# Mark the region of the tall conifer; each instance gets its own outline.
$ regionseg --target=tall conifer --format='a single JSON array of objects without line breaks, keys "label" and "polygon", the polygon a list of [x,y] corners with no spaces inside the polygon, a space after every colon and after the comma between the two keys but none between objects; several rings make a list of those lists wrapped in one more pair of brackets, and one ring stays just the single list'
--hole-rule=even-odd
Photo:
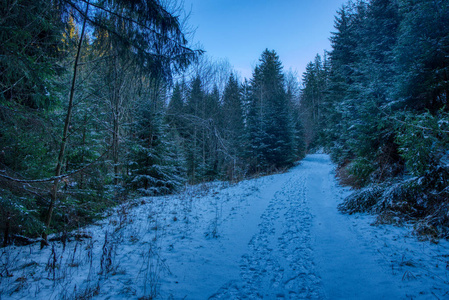
[{"label": "tall conifer", "polygon": [[247,129],[249,144],[248,154],[252,157],[252,163],[253,171],[265,171],[275,168],[280,168],[288,166],[295,160],[294,153],[294,132],[290,108],[285,87],[284,75],[282,71],[282,65],[276,52],[266,49],[262,54],[259,65],[255,68],[251,82],[251,91]]}]

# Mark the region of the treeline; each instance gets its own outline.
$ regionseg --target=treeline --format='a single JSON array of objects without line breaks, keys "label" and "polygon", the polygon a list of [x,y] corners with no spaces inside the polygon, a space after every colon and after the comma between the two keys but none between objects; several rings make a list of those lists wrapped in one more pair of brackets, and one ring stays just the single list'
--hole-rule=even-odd
[{"label": "treeline", "polygon": [[298,105],[299,89],[294,77],[284,74],[276,52],[265,50],[251,80],[242,83],[226,63],[212,62],[190,46],[178,16],[182,10],[172,2],[167,8],[162,1],[30,0],[6,1],[0,3],[0,228],[3,234],[3,245],[10,243],[12,238],[19,240],[42,235],[43,245],[51,232],[65,232],[94,220],[107,208],[124,200],[132,193],[151,195],[167,194],[182,188],[187,182],[196,183],[218,179],[238,180],[257,173],[266,173],[287,168],[305,154]]},{"label": "treeline", "polygon": [[339,166],[339,175],[343,181],[361,189],[346,200],[340,208],[346,212],[367,211],[380,213],[379,221],[396,222],[403,220],[418,220],[417,231],[448,238],[449,172],[449,80],[449,5],[448,1],[426,0],[373,0],[350,2],[338,11],[335,22],[335,32],[331,35],[332,50],[323,57],[318,55],[308,66],[303,78],[303,87],[301,101],[307,143],[309,148],[325,148]]},{"label": "treeline", "polygon": [[166,113],[170,131],[180,138],[186,165],[186,173],[190,182],[194,183],[216,179],[239,180],[254,174],[267,173],[287,168],[304,155],[304,145],[298,107],[299,90],[297,80],[284,76],[281,63],[275,51],[264,50],[251,79],[240,84],[236,76],[231,72],[225,83],[221,93],[216,80],[210,84],[210,72],[196,74],[190,82],[181,81],[175,85]]}]

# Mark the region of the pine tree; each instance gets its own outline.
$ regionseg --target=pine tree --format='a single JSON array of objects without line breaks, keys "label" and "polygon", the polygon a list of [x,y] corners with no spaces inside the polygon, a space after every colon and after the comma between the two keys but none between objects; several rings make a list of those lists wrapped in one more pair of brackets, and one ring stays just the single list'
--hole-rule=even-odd
[{"label": "pine tree", "polygon": [[350,134],[352,143],[347,145],[356,156],[357,168],[362,170],[361,182],[375,179],[379,180],[391,176],[392,172],[396,172],[396,168],[392,167],[393,163],[398,160],[397,146],[394,140],[394,133],[391,121],[386,118],[384,111],[390,104],[391,99],[389,95],[393,89],[395,73],[394,67],[394,56],[393,51],[397,41],[397,37],[400,20],[397,2],[389,0],[376,0],[369,3],[362,25],[359,29],[360,42],[358,46],[357,51],[360,60],[355,67],[361,72],[352,85],[353,96],[355,104],[355,118],[351,119],[352,127]]},{"label": "pine tree", "polygon": [[295,159],[294,154],[294,132],[290,108],[285,88],[284,76],[282,72],[282,65],[276,53],[267,49],[262,54],[259,65],[255,68],[251,82],[251,94],[250,99],[247,132],[249,143],[248,155],[254,159],[251,163],[254,171],[265,171],[275,168],[281,168],[291,165]]},{"label": "pine tree", "polygon": [[366,13],[366,3],[362,1],[355,4],[350,2],[337,12],[335,23],[336,32],[333,32],[331,38],[332,50],[329,54],[329,59],[330,69],[328,83],[323,101],[321,139],[327,149],[330,149],[333,159],[339,163],[342,163],[354,156],[348,144],[354,141],[350,131],[351,127],[351,120],[357,118],[358,114],[356,108],[360,100],[354,90],[357,81],[361,74],[358,65],[360,61],[360,54],[357,50],[358,44],[361,40],[361,30]]},{"label": "pine tree", "polygon": [[219,130],[219,124],[221,117],[219,106],[220,104],[220,94],[216,85],[215,85],[211,93],[206,94],[204,100],[204,115],[202,140],[203,148],[203,159],[205,167],[205,180],[213,180],[220,177],[221,173],[220,166],[223,160],[219,150],[219,140],[221,137]]},{"label": "pine tree", "polygon": [[320,131],[325,125],[321,123],[326,110],[323,104],[326,90],[328,86],[328,80],[329,74],[325,67],[327,59],[325,55],[323,63],[320,55],[317,54],[314,61],[308,63],[302,79],[303,87],[301,91],[300,109],[302,114],[302,118],[305,128],[305,141],[308,147],[313,147],[321,142],[320,137]]},{"label": "pine tree", "polygon": [[167,121],[171,128],[175,129],[178,133],[183,130],[185,121],[184,110],[184,102],[182,90],[182,87],[180,83],[176,83],[173,89],[173,91],[167,110]]},{"label": "pine tree", "polygon": [[[194,59],[197,53],[187,47],[187,42],[181,28],[178,18],[170,14],[157,0],[151,1],[138,1],[131,3],[127,1],[118,0],[109,2],[106,8],[102,1],[96,2],[66,3],[70,10],[77,12],[76,16],[81,22],[80,39],[76,52],[65,120],[55,172],[55,179],[50,191],[51,198],[45,218],[46,228],[50,226],[53,211],[56,204],[61,172],[66,154],[66,148],[69,141],[69,130],[73,113],[77,79],[77,75],[81,65],[81,53],[88,24],[97,32],[97,37],[103,38],[105,43],[110,43],[112,55],[132,61],[140,73],[151,78],[169,80],[175,70],[184,69]],[[114,172],[117,177],[118,170],[118,147],[119,121],[114,115],[114,123],[112,143],[114,164]],[[115,104],[120,102],[120,97],[114,97]],[[42,233],[45,241],[47,233]]]},{"label": "pine tree", "polygon": [[202,115],[204,111],[203,107],[205,94],[202,88],[202,84],[200,79],[198,76],[192,81],[188,100],[186,106],[186,116],[187,124],[186,129],[183,133],[185,140],[185,147],[187,163],[187,174],[192,182],[199,180],[204,173],[204,163],[202,160],[202,135],[203,129],[202,123],[204,119]]},{"label": "pine tree", "polygon": [[153,195],[162,195],[172,192],[182,186],[185,181],[185,175],[184,162],[180,146],[176,139],[176,135],[170,133],[169,127],[165,123],[165,108],[163,104],[164,101],[165,87],[161,87],[156,82],[147,87],[151,90],[146,96],[139,101],[136,119],[134,123],[133,130],[135,134],[135,138],[131,143],[128,183],[132,188],[141,190],[144,194]]},{"label": "pine tree", "polygon": [[35,109],[48,109],[51,104],[55,104],[56,100],[52,92],[54,82],[52,78],[63,69],[56,63],[61,54],[59,50],[63,45],[62,39],[63,25],[58,17],[59,12],[53,1],[33,0],[25,0],[23,1],[1,1],[0,6],[0,71],[0,104],[4,105],[8,103],[12,105],[16,104]]},{"label": "pine tree", "polygon": [[[185,69],[201,52],[190,49],[181,27],[179,18],[167,11],[162,2],[157,0],[115,1],[22,1],[3,1],[0,5],[0,42],[0,160],[1,169],[7,166],[8,173],[0,174],[10,182],[29,181],[33,188],[14,188],[14,193],[40,198],[38,212],[44,216],[45,232],[50,231],[53,212],[57,203],[69,208],[62,186],[83,187],[83,202],[92,190],[92,182],[97,180],[96,191],[102,195],[109,178],[102,175],[114,173],[117,184],[125,169],[126,148],[121,146],[129,129],[124,121],[131,116],[128,110],[139,96],[138,83],[153,78],[160,80],[170,80],[174,74]],[[43,193],[43,189],[50,190],[50,202]],[[97,162],[95,171],[85,169]],[[45,183],[37,189],[33,186],[40,181]],[[113,149],[109,154],[110,161],[106,158],[109,147]],[[102,176],[91,176],[99,170]],[[67,171],[74,172],[69,176],[63,176]],[[17,143],[17,128],[21,132]],[[104,100],[110,100],[107,109]],[[69,194],[76,195],[74,187]],[[81,205],[72,205],[76,210]],[[111,62],[108,69],[105,62]],[[59,211],[55,216],[62,217]]]},{"label": "pine tree", "polygon": [[403,17],[399,30],[399,38],[395,53],[397,60],[395,65],[397,73],[395,88],[397,92],[395,96],[403,103],[402,107],[411,107],[416,110],[422,112],[427,109],[434,113],[443,108],[448,112],[449,92],[449,25],[447,21],[449,17],[449,4],[445,1],[436,1],[431,0],[415,1],[401,1],[400,11]]},{"label": "pine tree", "polygon": [[304,157],[307,151],[306,142],[305,130],[304,125],[301,114],[301,91],[297,75],[294,73],[290,72],[286,74],[286,89],[287,97],[291,113],[294,135],[294,156],[296,160],[298,160]]},{"label": "pine tree", "polygon": [[222,100],[223,114],[223,125],[224,135],[225,139],[230,141],[231,155],[234,156],[239,156],[242,152],[242,140],[244,132],[243,114],[242,103],[242,98],[239,84],[233,73],[231,74],[225,88],[224,93]]}]

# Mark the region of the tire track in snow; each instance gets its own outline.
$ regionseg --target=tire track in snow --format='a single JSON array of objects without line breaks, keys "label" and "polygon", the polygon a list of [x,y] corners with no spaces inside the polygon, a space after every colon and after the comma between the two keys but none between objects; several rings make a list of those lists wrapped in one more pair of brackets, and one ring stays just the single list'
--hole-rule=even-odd
[{"label": "tire track in snow", "polygon": [[311,217],[306,201],[306,179],[305,174],[297,172],[280,175],[286,178],[281,187],[265,187],[264,191],[276,188],[275,194],[269,192],[260,194],[270,197],[268,207],[262,215],[259,225],[259,232],[253,236],[248,245],[249,252],[242,256],[240,264],[240,280],[229,282],[220,288],[220,290],[208,299],[317,299],[322,298],[320,279],[316,276],[310,237]]}]

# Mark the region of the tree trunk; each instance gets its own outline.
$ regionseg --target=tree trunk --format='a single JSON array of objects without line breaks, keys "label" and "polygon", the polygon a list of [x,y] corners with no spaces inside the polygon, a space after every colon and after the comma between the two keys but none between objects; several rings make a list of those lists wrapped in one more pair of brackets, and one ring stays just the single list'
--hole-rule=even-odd
[{"label": "tree trunk", "polygon": [[[86,23],[87,17],[84,18],[84,19],[74,64],[72,82],[69,96],[69,100],[65,122],[63,132],[57,164],[55,171],[55,177],[60,176],[67,142],[68,139],[69,127],[72,114],[74,97],[75,91],[76,80],[79,63],[81,52],[82,45],[85,32]],[[45,217],[45,230],[42,235],[43,241],[42,239],[41,248],[47,244],[47,232],[50,226],[51,222],[52,214],[56,203],[57,197],[57,192],[59,184],[60,179],[56,178],[53,183],[50,192],[50,202],[47,213]],[[86,4],[86,8],[85,15],[87,16],[89,5],[89,0],[88,0]]]},{"label": "tree trunk", "polygon": [[[113,160],[114,168],[113,166],[114,172],[114,185],[118,186],[119,182],[119,128],[118,111],[118,107],[115,108],[113,123],[113,148],[112,146],[113,152]],[[115,101],[118,102],[118,100]]]},{"label": "tree trunk", "polygon": [[[82,146],[84,150],[85,148],[86,140],[86,127],[83,128],[82,142]],[[82,189],[84,188],[84,172],[81,172],[80,175],[80,179],[79,188]],[[81,166],[84,166],[85,152],[86,151],[83,150],[81,160]],[[87,116],[85,116],[84,120],[84,124],[87,124]]]},{"label": "tree trunk", "polygon": [[9,240],[10,222],[10,212],[8,212],[7,215],[6,222],[5,226],[4,235],[3,247],[5,247],[9,244]]}]

